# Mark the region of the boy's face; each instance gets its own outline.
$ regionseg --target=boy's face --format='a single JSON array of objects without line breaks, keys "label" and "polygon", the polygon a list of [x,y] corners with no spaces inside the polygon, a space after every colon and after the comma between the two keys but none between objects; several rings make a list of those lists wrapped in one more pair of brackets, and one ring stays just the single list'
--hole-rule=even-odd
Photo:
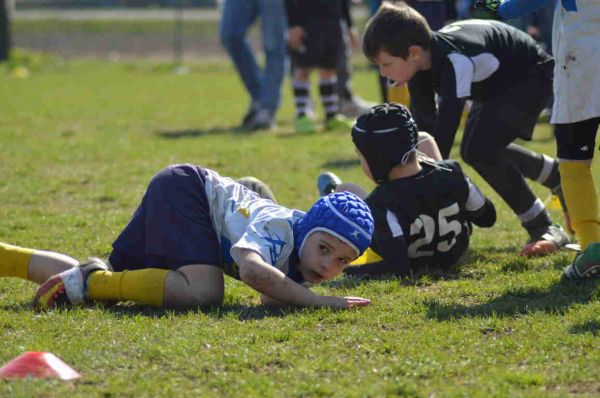
[{"label": "boy's face", "polygon": [[405,59],[401,57],[391,55],[383,50],[379,53],[375,60],[382,76],[394,81],[400,85],[406,84],[421,68],[421,60],[423,51],[421,47],[415,46],[410,46],[407,58]]},{"label": "boy's face", "polygon": [[355,251],[350,246],[339,239],[325,232],[316,231],[308,236],[302,250],[300,257],[299,270],[303,278],[310,283],[318,283],[325,280],[333,278],[340,274],[348,264],[357,257]]}]

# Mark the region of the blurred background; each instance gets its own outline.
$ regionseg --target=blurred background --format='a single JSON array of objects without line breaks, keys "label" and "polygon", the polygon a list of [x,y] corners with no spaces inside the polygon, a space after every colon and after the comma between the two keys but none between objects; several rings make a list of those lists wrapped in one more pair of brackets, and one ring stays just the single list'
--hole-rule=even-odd
[{"label": "blurred background", "polygon": [[[116,60],[123,59],[141,58],[177,61],[226,57],[219,43],[218,30],[219,9],[217,0],[1,0],[5,5],[11,30],[13,48],[46,52],[66,58],[91,58]],[[358,25],[368,17],[368,4],[360,2],[353,5],[353,14]],[[253,44],[259,45],[258,27],[254,26],[250,33]]]}]

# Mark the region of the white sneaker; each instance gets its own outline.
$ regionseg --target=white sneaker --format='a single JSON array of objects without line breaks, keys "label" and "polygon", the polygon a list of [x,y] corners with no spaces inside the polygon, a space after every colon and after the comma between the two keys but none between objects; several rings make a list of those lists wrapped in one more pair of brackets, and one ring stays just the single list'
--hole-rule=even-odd
[{"label": "white sneaker", "polygon": [[355,118],[366,112],[370,111],[371,108],[377,104],[374,102],[367,101],[355,95],[350,100],[344,99],[340,99],[340,113],[350,118]]}]

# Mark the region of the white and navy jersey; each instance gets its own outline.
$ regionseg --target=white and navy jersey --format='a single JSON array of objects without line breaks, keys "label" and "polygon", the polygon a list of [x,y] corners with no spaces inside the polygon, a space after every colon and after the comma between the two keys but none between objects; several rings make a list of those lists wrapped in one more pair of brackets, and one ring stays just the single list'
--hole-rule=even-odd
[{"label": "white and navy jersey", "polygon": [[293,224],[304,216],[303,212],[286,208],[260,197],[254,192],[237,183],[230,178],[221,176],[213,170],[206,169],[206,175],[204,185],[210,208],[211,220],[219,241],[226,273],[236,277],[238,273],[236,264],[239,264],[242,249],[248,249],[256,252],[268,263],[279,269],[287,275],[294,272],[295,259]]},{"label": "white and navy jersey", "polygon": [[411,269],[424,265],[447,267],[456,263],[468,248],[472,228],[471,223],[485,227],[493,226],[495,219],[495,210],[492,204],[464,174],[459,164],[455,160],[437,161],[433,165],[422,162],[423,170],[415,176],[393,180],[380,185],[369,195],[366,201],[371,209],[375,222],[375,229],[371,248],[383,258],[383,262],[350,268],[348,273],[358,275],[362,274],[375,275],[383,274],[408,275]]},{"label": "white and navy jersey", "polygon": [[464,100],[484,101],[502,92],[505,88],[525,82],[533,76],[543,76],[550,80],[552,75],[553,60],[529,35],[513,27],[499,21],[474,19],[455,22],[434,33],[431,44],[431,70],[417,72],[409,82],[412,109],[420,129],[427,131],[437,137],[441,131],[443,136],[453,135],[458,127]]}]

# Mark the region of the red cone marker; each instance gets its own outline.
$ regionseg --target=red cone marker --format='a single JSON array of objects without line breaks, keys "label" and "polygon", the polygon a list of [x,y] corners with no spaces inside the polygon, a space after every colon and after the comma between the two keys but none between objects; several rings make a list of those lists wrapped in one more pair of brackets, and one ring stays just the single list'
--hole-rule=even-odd
[{"label": "red cone marker", "polygon": [[15,358],[0,368],[0,378],[9,379],[20,379],[29,377],[34,378],[58,378],[64,380],[74,380],[82,376],[53,354],[45,352],[26,352]]}]

